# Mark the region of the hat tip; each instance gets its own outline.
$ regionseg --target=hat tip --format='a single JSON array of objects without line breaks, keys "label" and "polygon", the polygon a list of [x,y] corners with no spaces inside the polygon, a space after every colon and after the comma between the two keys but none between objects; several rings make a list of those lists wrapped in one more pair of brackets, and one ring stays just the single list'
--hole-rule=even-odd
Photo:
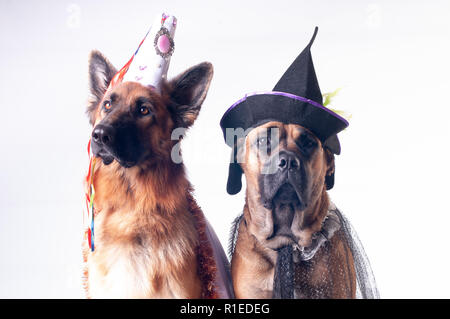
[{"label": "hat tip", "polygon": [[318,32],[318,26],[315,26],[313,35],[308,45],[309,49],[311,47],[315,39]]}]

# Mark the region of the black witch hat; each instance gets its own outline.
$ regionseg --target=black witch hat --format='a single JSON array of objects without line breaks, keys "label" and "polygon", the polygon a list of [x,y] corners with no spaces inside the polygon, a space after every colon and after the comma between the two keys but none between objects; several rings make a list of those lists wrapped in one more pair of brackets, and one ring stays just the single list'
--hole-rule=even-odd
[{"label": "black witch hat", "polygon": [[[232,105],[225,113],[220,122],[225,140],[231,147],[236,147],[234,141],[228,141],[226,137],[226,128],[236,129],[241,128],[247,132],[252,128],[270,121],[277,121],[288,124],[298,124],[312,131],[322,143],[326,147],[335,154],[340,154],[340,144],[336,134],[348,126],[348,122],[340,116],[322,105],[322,95],[318,83],[313,64],[310,50],[319,29],[316,27],[312,38],[309,43],[287,70],[275,86],[273,91],[249,94]],[[239,164],[233,160],[230,164],[227,188],[228,194],[235,194],[239,192],[242,186],[241,181],[242,170]],[[328,184],[328,189],[332,188],[335,176]]]}]

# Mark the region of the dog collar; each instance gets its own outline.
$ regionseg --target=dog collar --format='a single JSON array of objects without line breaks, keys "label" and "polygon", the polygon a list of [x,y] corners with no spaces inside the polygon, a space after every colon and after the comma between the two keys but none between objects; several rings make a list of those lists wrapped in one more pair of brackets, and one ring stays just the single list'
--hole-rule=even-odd
[{"label": "dog collar", "polygon": [[[293,252],[294,262],[307,261],[311,260],[323,245],[327,241],[331,239],[337,230],[338,231],[341,227],[340,217],[337,214],[337,208],[331,203],[326,216],[322,224],[321,230],[312,235],[312,242],[310,246],[304,247],[297,244],[292,244]],[[230,260],[234,252],[238,235],[240,225],[244,215],[242,212],[233,222],[230,233],[231,235],[229,241],[228,252]]]},{"label": "dog collar", "polygon": [[[331,201],[324,224],[320,232],[316,233],[311,246],[307,248],[285,246],[282,250],[276,265],[276,267],[283,266],[275,270],[274,281],[274,295],[277,299],[284,295],[284,298],[294,298],[294,288],[292,284],[294,279],[294,271],[293,263],[311,260],[323,245],[327,241],[331,240],[336,231],[340,230],[346,243],[351,251],[353,258],[357,283],[356,290],[356,297],[364,299],[379,299],[379,294],[374,275],[373,275],[369,260],[360,241],[356,232],[347,219]],[[232,259],[235,249],[240,225],[243,218],[243,214],[241,214],[233,221],[228,250],[229,258]],[[294,253],[295,248],[301,253]],[[293,259],[298,257],[297,261]]]},{"label": "dog collar", "polygon": [[321,230],[317,232],[312,235],[312,242],[310,246],[306,247],[302,247],[296,244],[293,245],[293,254],[294,262],[305,261],[311,260],[322,246],[327,241],[331,239],[336,231],[339,230],[341,226],[339,218],[336,214],[334,210],[329,210],[323,222]]}]

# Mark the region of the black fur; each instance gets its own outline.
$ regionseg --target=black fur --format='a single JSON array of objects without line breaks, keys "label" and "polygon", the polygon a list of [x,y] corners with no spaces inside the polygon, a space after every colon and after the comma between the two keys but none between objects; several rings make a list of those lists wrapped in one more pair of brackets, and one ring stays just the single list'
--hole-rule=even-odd
[{"label": "black fur", "polygon": [[[305,168],[304,161],[308,160],[308,156],[300,156],[297,154],[287,150],[283,150],[275,154],[264,164],[267,167],[277,167],[276,173],[268,174],[262,174],[259,178],[261,197],[261,204],[268,209],[273,209],[273,201],[282,186],[289,183],[295,191],[297,197],[295,203],[298,209],[304,209],[309,204],[310,196],[310,190],[307,186],[309,177]],[[290,167],[290,163],[284,166],[280,166],[282,161],[289,162],[297,163],[295,167]]]},{"label": "black fur", "polygon": [[211,63],[204,62],[192,67],[174,79],[170,81],[171,90],[170,97],[173,103],[170,107],[172,111],[176,127],[182,127],[187,128],[192,125],[194,121],[197,117],[200,111],[201,106],[207,94],[211,79],[213,75],[213,67]]},{"label": "black fur", "polygon": [[87,110],[91,125],[95,124],[94,123],[94,114],[97,107],[99,103],[102,99],[110,82],[114,76],[118,72],[115,68],[101,52],[95,50],[90,53],[89,62],[89,84],[91,96]]}]

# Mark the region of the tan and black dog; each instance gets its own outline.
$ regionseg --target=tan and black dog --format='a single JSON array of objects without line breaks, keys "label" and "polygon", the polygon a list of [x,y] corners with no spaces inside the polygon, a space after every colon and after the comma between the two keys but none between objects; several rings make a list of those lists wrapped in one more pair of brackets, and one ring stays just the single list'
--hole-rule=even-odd
[{"label": "tan and black dog", "polygon": [[[326,179],[334,174],[334,156],[311,131],[299,125],[272,121],[253,129],[240,144],[239,150],[245,150],[245,154],[240,154],[244,161],[240,164],[246,179],[246,200],[243,216],[240,221],[237,238],[231,264],[232,277],[236,298],[274,298],[274,282],[276,266],[280,247],[291,245],[300,249],[317,245],[314,238],[321,230],[328,213],[330,202],[327,192]],[[337,230],[331,238],[318,249],[313,258],[307,261],[294,262],[294,298],[354,298],[356,290],[356,279],[352,253],[341,231]],[[266,145],[275,145],[269,139],[272,134],[266,131],[274,128],[278,128],[279,140],[275,148],[266,152]],[[263,174],[264,168],[278,166],[277,171],[271,174]]]},{"label": "tan and black dog", "polygon": [[368,261],[354,231],[345,218],[329,199],[327,191],[334,186],[335,168],[334,156],[342,151],[337,134],[347,127],[349,123],[337,113],[322,105],[323,99],[315,73],[310,49],[318,31],[317,26],[312,39],[291,65],[271,91],[248,94],[228,108],[220,122],[226,144],[233,149],[229,169],[227,188],[228,194],[237,194],[242,188],[241,178],[244,173],[246,180],[246,198],[243,213],[235,222],[232,232],[231,250],[232,258],[231,265],[232,277],[236,298],[376,298],[377,292]]},{"label": "tan and black dog", "polygon": [[86,264],[85,281],[88,296],[96,298],[210,298],[231,296],[227,290],[226,265],[227,261],[218,241],[192,196],[192,188],[186,176],[183,163],[174,162],[171,157],[172,148],[178,141],[171,138],[172,131],[176,128],[189,128],[197,117],[208,90],[214,69],[210,63],[202,63],[187,70],[170,81],[163,81],[160,94],[150,87],[136,82],[122,82],[107,90],[111,80],[117,72],[110,62],[99,52],[93,51],[90,57],[89,69],[92,98],[88,108],[88,114],[93,127],[91,141],[92,151],[98,163],[92,173],[95,190],[95,250],[91,251],[85,241],[84,254]]}]

